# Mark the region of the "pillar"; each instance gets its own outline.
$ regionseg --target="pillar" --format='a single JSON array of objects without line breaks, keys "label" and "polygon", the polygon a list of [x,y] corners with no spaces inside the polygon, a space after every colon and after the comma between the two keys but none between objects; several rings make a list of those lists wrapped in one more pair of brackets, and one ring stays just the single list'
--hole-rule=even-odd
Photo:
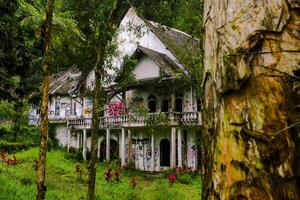
[{"label": "pillar", "polygon": [[81,145],[80,144],[80,133],[77,133],[77,145],[79,150],[80,148]]},{"label": "pillar", "polygon": [[178,162],[178,167],[182,167],[182,132],[181,128],[179,128],[177,134],[178,150],[177,148]]},{"label": "pillar", "polygon": [[86,155],[87,157],[87,138],[86,129],[83,129],[83,159],[85,160],[87,159]]},{"label": "pillar", "polygon": [[126,162],[125,164],[125,130],[123,127],[121,130],[121,166],[125,166]]},{"label": "pillar", "polygon": [[110,161],[110,137],[111,139],[110,134],[110,129],[106,129],[106,162]]},{"label": "pillar", "polygon": [[67,131],[67,151],[69,152],[70,147],[70,143],[71,135],[69,128]]},{"label": "pillar", "polygon": [[171,129],[171,168],[176,168],[176,129],[177,128],[173,127]]},{"label": "pillar", "polygon": [[128,130],[128,163],[132,161],[132,143],[131,132],[132,131]]},{"label": "pillar", "polygon": [[151,169],[152,172],[155,171],[155,153],[154,138],[154,133],[152,133],[151,138],[151,159],[152,171]]}]

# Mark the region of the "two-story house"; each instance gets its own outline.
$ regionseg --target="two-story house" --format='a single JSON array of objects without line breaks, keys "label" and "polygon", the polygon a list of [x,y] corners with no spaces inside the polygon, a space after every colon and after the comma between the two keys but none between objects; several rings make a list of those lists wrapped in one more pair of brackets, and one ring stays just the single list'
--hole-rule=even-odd
[{"label": "two-story house", "polygon": [[[142,18],[131,8],[121,22],[116,40],[118,44],[118,56],[112,59],[112,62],[118,70],[108,72],[115,75],[112,82],[107,85],[105,91],[114,95],[106,103],[104,114],[100,119],[99,126],[101,133],[98,139],[98,158],[107,161],[120,157],[122,167],[132,161],[137,169],[148,171],[159,171],[184,165],[193,169],[197,169],[197,141],[199,137],[201,124],[201,115],[196,95],[196,88],[190,71],[180,60],[180,54],[194,54],[200,42],[181,31],[160,25]],[[93,89],[94,76],[92,71],[87,77],[84,84],[80,81],[82,77],[81,73],[75,67],[67,71],[54,76],[51,82],[51,100],[49,104],[49,115],[50,123],[56,124],[56,133],[61,145],[67,146],[67,148],[82,148],[85,160],[91,145],[90,137],[92,104],[90,96],[78,95],[79,87],[84,85],[86,89]]]}]

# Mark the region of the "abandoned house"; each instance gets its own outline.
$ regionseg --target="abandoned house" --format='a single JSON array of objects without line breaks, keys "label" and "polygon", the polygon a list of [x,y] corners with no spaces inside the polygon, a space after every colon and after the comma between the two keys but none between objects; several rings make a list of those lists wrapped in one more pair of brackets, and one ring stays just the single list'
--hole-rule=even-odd
[{"label": "abandoned house", "polygon": [[[166,27],[142,18],[131,7],[120,24],[116,40],[118,44],[117,50],[118,52],[111,62],[118,71],[111,70],[109,74],[115,74],[113,81],[105,86],[105,91],[110,94],[99,122],[98,155],[100,161],[107,161],[120,158],[122,167],[131,161],[137,169],[148,171],[160,171],[172,167],[186,166],[196,170],[198,161],[197,157],[197,141],[199,137],[201,124],[201,115],[198,100],[190,71],[183,63],[179,61],[182,53],[190,55],[195,53],[199,41],[185,33],[175,29]],[[87,155],[91,148],[91,137],[92,99],[90,94],[93,87],[94,71],[84,77],[75,66],[66,71],[52,76],[50,82],[49,122],[55,126],[56,137],[61,145],[69,148],[82,149],[83,158],[87,160]],[[39,109],[32,109],[30,113],[30,122],[38,125],[39,115]],[[178,78],[178,74],[183,74],[184,78]]]}]

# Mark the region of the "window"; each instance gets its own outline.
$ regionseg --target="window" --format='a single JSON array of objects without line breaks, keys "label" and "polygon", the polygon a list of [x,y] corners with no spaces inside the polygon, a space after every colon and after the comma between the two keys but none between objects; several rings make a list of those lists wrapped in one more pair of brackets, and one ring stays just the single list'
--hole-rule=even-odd
[{"label": "window", "polygon": [[150,113],[152,113],[156,112],[156,97],[154,95],[150,95],[148,98],[148,108]]},{"label": "window", "polygon": [[60,97],[57,97],[55,101],[55,116],[59,116],[60,114],[60,108],[61,104],[60,101]]},{"label": "window", "polygon": [[169,110],[169,103],[168,99],[163,99],[161,105],[161,112],[168,112]]},{"label": "window", "polygon": [[175,101],[175,111],[178,112],[182,112],[183,110],[183,95],[179,94],[176,94]]}]

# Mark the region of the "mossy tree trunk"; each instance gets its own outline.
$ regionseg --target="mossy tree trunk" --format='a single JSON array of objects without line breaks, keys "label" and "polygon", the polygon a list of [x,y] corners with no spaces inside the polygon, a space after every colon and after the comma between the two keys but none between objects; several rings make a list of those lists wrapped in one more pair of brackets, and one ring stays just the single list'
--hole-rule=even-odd
[{"label": "mossy tree trunk", "polygon": [[242,0],[209,0],[204,2],[204,12],[203,16],[204,28],[204,80],[203,91],[204,95],[203,106],[203,114],[204,128],[202,138],[202,165],[203,199],[299,199],[300,153],[300,114],[299,110],[300,100],[300,8],[299,1],[291,0],[254,1]]},{"label": "mossy tree trunk", "polygon": [[51,27],[53,14],[54,4],[55,0],[48,0],[47,2],[46,17],[45,22],[42,29],[42,39],[44,40],[43,51],[43,74],[42,97],[41,120],[40,137],[40,141],[39,162],[37,172],[37,191],[36,200],[42,200],[45,198],[46,186],[45,182],[46,160],[47,145],[48,129],[48,112],[49,90],[49,85],[50,69],[49,71],[50,54],[49,50],[51,42]]}]

